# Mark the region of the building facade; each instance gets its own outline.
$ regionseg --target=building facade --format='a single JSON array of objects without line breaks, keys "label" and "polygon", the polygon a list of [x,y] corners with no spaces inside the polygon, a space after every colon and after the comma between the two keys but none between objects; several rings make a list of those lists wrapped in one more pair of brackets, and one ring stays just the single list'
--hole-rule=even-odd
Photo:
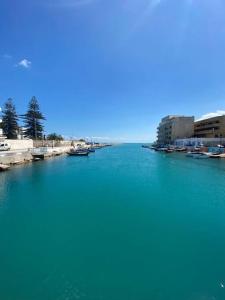
[{"label": "building facade", "polygon": [[2,110],[0,106],[0,141],[3,137],[3,133],[2,124],[2,118],[1,114]]},{"label": "building facade", "polygon": [[195,122],[194,127],[194,136],[200,138],[225,138],[225,115],[221,116],[219,116],[211,118],[198,121]]},{"label": "building facade", "polygon": [[170,115],[163,118],[160,123],[157,130],[157,143],[158,145],[162,145],[173,144],[175,140],[179,139],[188,138],[192,137],[194,134],[194,117],[192,116],[180,116]]},{"label": "building facade", "polygon": [[174,144],[178,147],[194,148],[195,147],[218,147],[218,145],[225,145],[225,138],[196,138],[192,137],[194,138],[181,139],[177,139]]}]

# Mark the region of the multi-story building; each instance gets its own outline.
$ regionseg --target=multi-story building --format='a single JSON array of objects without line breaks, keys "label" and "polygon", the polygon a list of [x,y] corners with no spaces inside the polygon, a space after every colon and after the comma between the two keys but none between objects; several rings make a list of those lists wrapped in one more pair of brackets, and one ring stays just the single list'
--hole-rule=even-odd
[{"label": "multi-story building", "polygon": [[160,145],[173,144],[176,139],[188,138],[193,136],[194,132],[194,117],[192,116],[182,116],[170,115],[165,117],[161,120],[161,121],[158,127],[157,136],[157,144]]},{"label": "multi-story building", "polygon": [[200,138],[225,138],[225,115],[221,115],[223,116],[218,116],[211,118],[206,119],[194,122],[194,136]]},{"label": "multi-story building", "polygon": [[3,138],[3,134],[2,123],[1,110],[2,112],[1,106],[0,109],[0,140],[2,136]]}]

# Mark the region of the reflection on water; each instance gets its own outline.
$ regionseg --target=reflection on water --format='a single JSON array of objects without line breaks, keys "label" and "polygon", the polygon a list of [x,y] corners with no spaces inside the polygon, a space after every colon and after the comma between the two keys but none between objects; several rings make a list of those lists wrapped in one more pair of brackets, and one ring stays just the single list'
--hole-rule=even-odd
[{"label": "reflection on water", "polygon": [[9,182],[7,176],[8,178],[8,176],[7,172],[4,172],[0,173],[0,207],[2,206],[6,199],[6,195],[7,189]]}]

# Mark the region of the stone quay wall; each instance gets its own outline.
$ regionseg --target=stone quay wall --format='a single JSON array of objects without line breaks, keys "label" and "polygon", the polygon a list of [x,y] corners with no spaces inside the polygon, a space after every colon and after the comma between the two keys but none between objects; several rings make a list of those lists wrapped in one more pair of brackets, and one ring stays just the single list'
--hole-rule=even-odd
[{"label": "stone quay wall", "polygon": [[0,164],[6,165],[15,164],[21,164],[32,161],[32,157],[31,152],[27,151],[19,152],[19,151],[12,154],[14,155],[9,155],[5,152],[0,153]]}]

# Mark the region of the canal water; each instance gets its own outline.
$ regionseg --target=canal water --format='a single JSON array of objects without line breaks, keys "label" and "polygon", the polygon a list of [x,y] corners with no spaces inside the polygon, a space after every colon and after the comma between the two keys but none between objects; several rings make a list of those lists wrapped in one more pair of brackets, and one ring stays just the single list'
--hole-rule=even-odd
[{"label": "canal water", "polygon": [[225,300],[225,160],[198,160],[187,158],[182,154],[163,154],[144,149],[139,144],[125,144],[99,150],[88,157],[63,157],[13,169],[9,172],[0,174],[0,300],[70,300],[75,299],[98,300]]}]

